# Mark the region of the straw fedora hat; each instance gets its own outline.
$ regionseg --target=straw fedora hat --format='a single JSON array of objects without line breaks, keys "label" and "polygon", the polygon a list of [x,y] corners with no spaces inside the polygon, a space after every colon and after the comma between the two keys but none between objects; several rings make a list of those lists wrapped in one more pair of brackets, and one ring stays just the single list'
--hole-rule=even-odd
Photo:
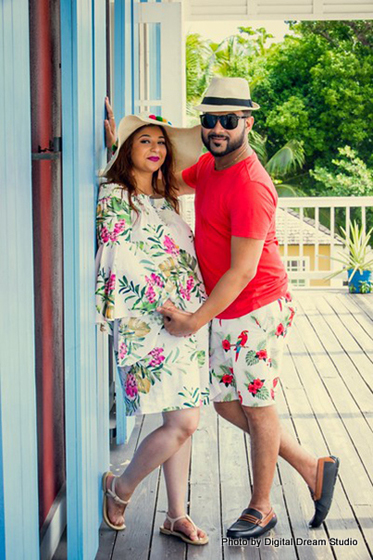
[{"label": "straw fedora hat", "polygon": [[200,124],[191,128],[181,128],[173,127],[171,122],[159,116],[144,114],[140,115],[130,115],[123,118],[120,122],[118,128],[118,134],[117,149],[105,168],[100,173],[101,176],[105,176],[116,160],[123,144],[133,132],[145,125],[154,125],[164,127],[172,144],[175,164],[175,172],[180,171],[185,169],[197,162],[202,151],[201,130]]},{"label": "straw fedora hat", "polygon": [[204,112],[222,112],[229,111],[252,110],[260,109],[259,105],[251,100],[249,85],[247,81],[243,78],[229,77],[214,77],[211,82],[205,93],[201,104],[195,107],[195,109]]}]

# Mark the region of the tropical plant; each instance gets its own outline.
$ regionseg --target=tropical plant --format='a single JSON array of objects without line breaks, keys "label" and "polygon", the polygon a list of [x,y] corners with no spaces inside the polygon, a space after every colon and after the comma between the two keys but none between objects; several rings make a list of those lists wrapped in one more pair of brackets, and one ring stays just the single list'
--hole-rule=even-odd
[{"label": "tropical plant", "polygon": [[305,157],[302,142],[294,139],[289,141],[269,158],[267,150],[267,137],[264,136],[253,130],[250,133],[249,140],[251,145],[257,154],[259,159],[272,179],[280,196],[302,196],[303,192],[299,188],[284,181],[289,181],[294,173],[298,170],[302,168],[305,162]]},{"label": "tropical plant", "polygon": [[369,196],[373,194],[373,169],[368,168],[365,162],[357,156],[357,152],[347,145],[342,148],[338,148],[339,158],[333,159],[332,163],[336,170],[322,166],[316,165],[315,169],[309,172],[318,182],[324,183],[325,190],[330,191],[325,194],[337,196]]},{"label": "tropical plant", "polygon": [[356,272],[362,273],[367,270],[373,270],[373,255],[370,243],[373,228],[366,232],[363,224],[359,227],[358,222],[353,221],[349,235],[344,228],[340,228],[344,236],[343,241],[346,253],[339,251],[339,257],[329,257],[332,259],[344,265],[339,269],[326,277],[327,280],[336,276],[343,272],[352,270],[352,272],[347,279],[351,281]]}]

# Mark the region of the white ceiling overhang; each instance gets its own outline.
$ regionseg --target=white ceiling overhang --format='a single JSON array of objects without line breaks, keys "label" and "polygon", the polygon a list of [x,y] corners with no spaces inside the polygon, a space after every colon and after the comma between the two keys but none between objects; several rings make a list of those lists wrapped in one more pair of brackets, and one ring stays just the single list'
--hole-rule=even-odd
[{"label": "white ceiling overhang", "polygon": [[305,20],[344,20],[373,19],[373,0],[360,0],[356,3],[345,0],[231,0],[184,0],[186,4],[186,19],[191,20]]}]

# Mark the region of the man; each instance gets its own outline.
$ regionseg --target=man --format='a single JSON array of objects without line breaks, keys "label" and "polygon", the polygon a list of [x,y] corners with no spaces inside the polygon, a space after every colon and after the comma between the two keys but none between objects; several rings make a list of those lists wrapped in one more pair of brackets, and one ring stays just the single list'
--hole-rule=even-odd
[{"label": "man", "polygon": [[301,475],[309,486],[315,505],[315,513],[310,523],[313,528],[321,525],[329,510],[339,466],[339,459],[333,456],[316,459],[306,452],[280,426],[275,404],[275,397],[286,333],[291,327],[295,311],[287,286],[287,276],[281,260],[275,233],[275,216],[277,194],[272,182],[248,142],[248,134],[255,122],[250,112],[260,108],[251,99],[248,83],[242,78],[213,78],[201,105],[196,108],[201,111],[202,139],[208,151],[194,166],[185,170],[179,178],[179,186],[182,193],[195,193],[196,230],[195,239],[197,255],[209,298],[194,314],[187,314],[168,303],[158,309],[164,316],[165,327],[172,335],[185,336],[193,333],[212,320],[210,346],[212,383],[220,393],[213,404],[221,416],[249,433],[251,437],[253,473],[253,493],[249,504],[237,521],[228,529],[227,537],[246,538],[258,537],[276,525],[277,519],[270,502],[270,493],[278,454],[290,463]]}]

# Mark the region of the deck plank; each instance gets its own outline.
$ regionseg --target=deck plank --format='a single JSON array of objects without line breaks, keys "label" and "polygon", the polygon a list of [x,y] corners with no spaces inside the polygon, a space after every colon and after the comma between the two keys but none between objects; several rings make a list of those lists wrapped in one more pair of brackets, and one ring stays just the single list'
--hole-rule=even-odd
[{"label": "deck plank", "polygon": [[[308,374],[312,369],[308,361],[306,367],[303,363],[300,371],[307,373],[302,378],[327,444],[329,449],[341,458],[340,479],[352,508],[352,513],[357,518],[362,531],[362,537],[369,543],[373,542],[372,525],[365,522],[366,514],[373,518],[373,500],[371,494],[371,484],[366,471],[362,464],[350,435],[329,393],[326,389],[324,382],[328,377],[332,368],[332,364],[326,355],[308,317],[308,313],[312,313],[312,303],[315,298],[302,298],[302,304],[303,310],[307,309],[307,315],[303,314],[299,315],[289,347],[294,349],[293,354],[298,368],[306,351],[307,355],[315,365],[318,374],[310,378]],[[294,345],[296,340],[297,346]]]},{"label": "deck plank", "polygon": [[[112,557],[112,560],[122,560],[126,558],[133,560],[147,560],[152,543],[153,533],[153,528],[160,474],[160,470],[158,467],[142,481],[134,493],[132,497],[126,513],[126,521],[127,529],[119,533],[116,540]],[[141,441],[160,424],[160,415],[156,414],[145,416],[143,426],[141,432]]]},{"label": "deck plank", "polygon": [[[373,453],[373,413],[372,396],[373,374],[373,298],[334,290],[302,291],[296,293],[299,307],[293,332],[287,341],[289,353],[285,356],[278,399],[278,410],[283,425],[306,449],[318,456],[334,453],[340,457],[341,465],[332,508],[324,525],[318,529],[310,529],[307,524],[313,513],[313,504],[306,484],[290,465],[279,458],[271,498],[280,522],[270,534],[272,538],[294,539],[294,545],[261,543],[260,548],[222,545],[222,539],[228,526],[235,520],[250,499],[251,489],[251,468],[249,436],[216,415],[213,406],[203,408],[199,428],[193,437],[193,444],[189,486],[190,513],[196,523],[209,533],[210,543],[203,547],[187,546],[175,539],[161,538],[158,527],[163,522],[167,501],[164,481],[158,470],[148,476],[135,493],[127,513],[127,530],[118,535],[102,526],[100,530],[100,548],[96,560],[122,559],[139,560],[194,560],[205,559],[224,560],[249,558],[255,560],[367,560],[372,557],[373,529],[373,494],[371,460]],[[138,423],[128,446],[117,448],[112,456],[113,470],[117,475],[135,450],[138,442],[159,424],[159,415],[148,415],[142,425]],[[318,546],[297,545],[296,538],[326,540]],[[356,539],[357,545],[330,544],[329,538]]]},{"label": "deck plank", "polygon": [[193,443],[191,465],[190,506],[190,515],[197,525],[207,532],[209,539],[208,545],[202,547],[188,546],[188,560],[208,560],[212,558],[220,558],[222,553],[222,536],[221,517],[219,472],[218,439],[217,435],[218,419],[217,415],[212,404],[202,408],[199,427],[193,436]]},{"label": "deck plank", "polygon": [[[304,388],[297,377],[294,365],[288,353],[284,355],[283,371],[281,378],[281,386],[277,398],[282,426],[312,454],[321,455],[326,455],[326,448],[312,413]],[[316,531],[309,528],[308,523],[313,513],[313,505],[307,485],[296,471],[283,459],[279,457],[278,466],[285,501],[291,525],[291,533],[278,532],[280,536],[286,537],[293,536],[295,540],[301,538],[303,543],[308,539],[326,539],[327,535],[323,527]],[[315,547],[299,545],[294,547],[300,560],[318,559],[323,560],[334,558],[329,546]]]},{"label": "deck plank", "polygon": [[[223,419],[219,418],[219,431],[218,435],[219,447],[220,478],[221,506],[223,533],[224,537],[228,528],[239,516],[244,508],[246,508],[250,499],[251,491],[249,477],[249,471],[247,461],[247,454],[244,433],[236,427]],[[259,549],[251,546],[249,552],[246,546],[231,546],[224,544],[224,557],[226,560],[243,558],[247,557],[248,551],[253,560],[260,558]]]},{"label": "deck plank", "polygon": [[[316,331],[321,344],[325,351],[325,359],[329,359],[329,372],[328,376],[323,377],[325,385],[331,395],[335,395],[337,400],[336,407],[350,425],[353,431],[358,425],[361,430],[361,435],[365,435],[367,443],[368,461],[369,464],[373,455],[373,445],[372,436],[373,420],[370,415],[372,399],[372,391],[369,385],[369,378],[371,379],[373,371],[373,364],[369,364],[367,357],[359,351],[356,341],[350,336],[348,331],[342,322],[338,307],[334,308],[324,299],[320,299],[315,303],[311,303],[312,307],[308,307],[307,314],[309,320]],[[360,374],[360,370],[364,368],[364,378]],[[368,426],[361,422],[362,417]]]},{"label": "deck plank", "polygon": [[[286,386],[286,397],[291,415],[294,433],[296,433],[302,446],[309,452],[318,457],[329,455],[331,451],[328,445],[317,417],[314,413],[314,400],[307,389],[309,381],[306,379],[305,370],[312,384],[312,377],[317,376],[317,372],[310,363],[305,369],[309,357],[302,347],[294,329],[291,348],[292,356],[285,356],[284,367],[284,375]],[[352,537],[358,539],[359,547],[343,547],[337,556],[338,560],[346,557],[362,560],[366,557],[367,552],[358,525],[355,520],[351,507],[338,479],[333,504],[325,524],[326,530],[322,527],[314,529],[302,526],[303,532],[300,536],[313,539],[328,539],[328,534],[335,538],[347,534]],[[297,484],[296,494],[302,503],[302,510],[297,517],[291,510],[290,515],[292,524],[302,522],[306,524],[313,514],[313,504],[305,484],[293,470],[281,458],[278,463],[291,470],[291,475],[296,478]],[[321,546],[314,549],[317,558],[322,555],[330,558],[330,552],[327,546]],[[304,554],[304,547],[297,547],[300,555]],[[285,499],[288,495],[287,486],[285,486]],[[294,347],[298,353],[294,360]]]},{"label": "deck plank", "polygon": [[369,319],[373,322],[373,294],[342,294],[347,299],[352,301],[362,309]]}]

